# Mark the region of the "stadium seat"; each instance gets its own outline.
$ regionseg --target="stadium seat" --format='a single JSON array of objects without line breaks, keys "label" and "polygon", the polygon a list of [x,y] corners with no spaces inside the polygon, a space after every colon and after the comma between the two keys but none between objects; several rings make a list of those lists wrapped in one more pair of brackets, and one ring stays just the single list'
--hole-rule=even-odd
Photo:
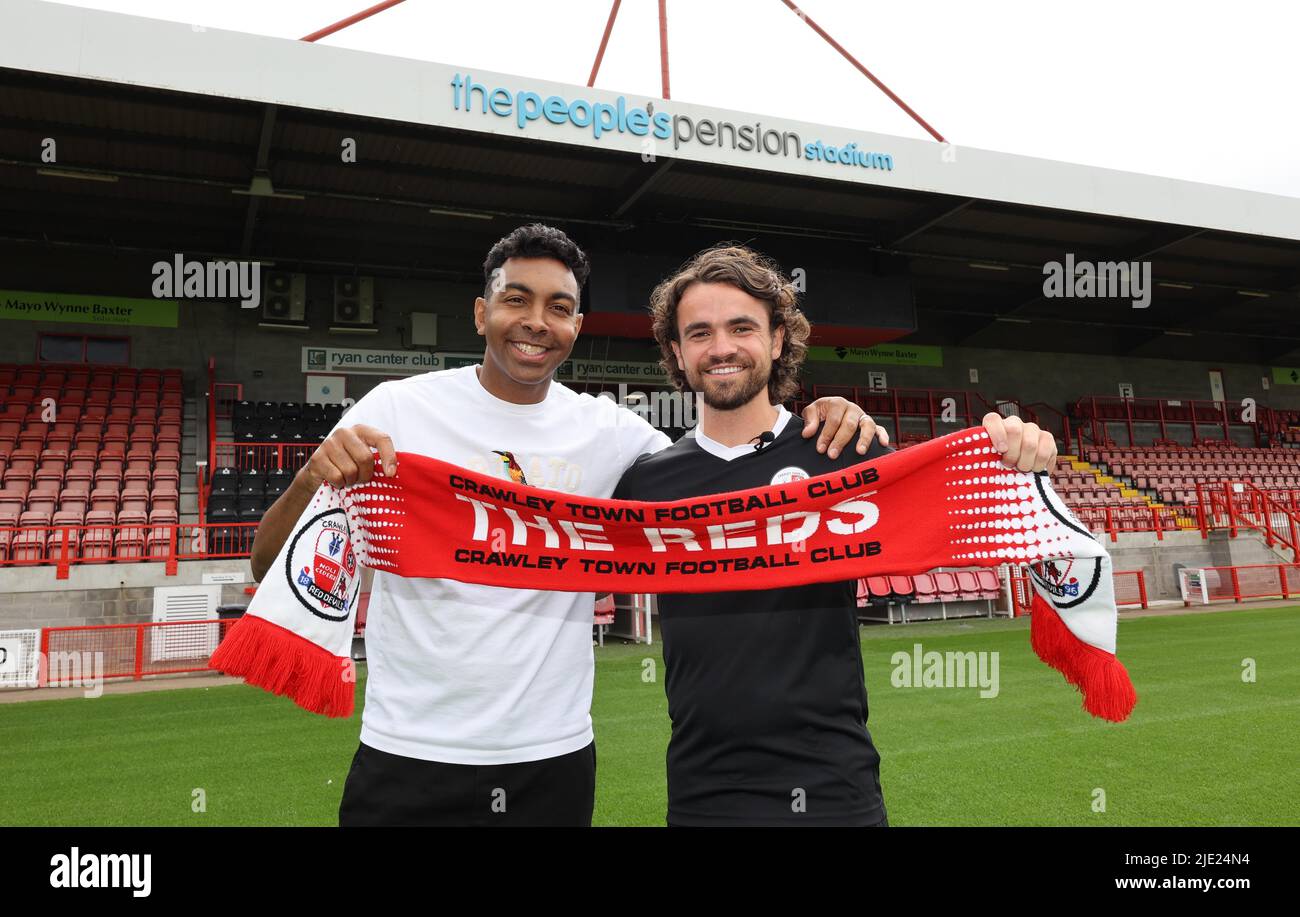
[{"label": "stadium seat", "polygon": [[982,591],[977,577],[974,571],[968,570],[960,570],[955,573],[960,599],[964,601],[972,601],[980,599]]},{"label": "stadium seat", "polygon": [[239,476],[235,469],[227,467],[218,469],[211,477],[210,486],[210,497],[237,494],[239,489]]},{"label": "stadium seat", "polygon": [[212,523],[226,523],[238,521],[237,505],[238,498],[232,494],[222,494],[209,497],[207,508],[207,522]]},{"label": "stadium seat", "polygon": [[179,495],[175,484],[171,482],[160,482],[154,486],[153,490],[149,493],[149,501],[152,509],[176,511],[178,507],[179,501]]},{"label": "stadium seat", "polygon": [[135,482],[124,483],[121,495],[120,511],[138,512],[146,515],[150,504],[150,491],[147,483]]},{"label": "stadium seat", "polygon": [[[39,562],[45,559],[46,551],[44,529],[26,529],[15,532],[9,544],[9,560],[16,562]],[[35,524],[24,522],[20,520],[20,525]]]},{"label": "stadium seat", "polygon": [[933,574],[935,584],[940,600],[944,602],[951,602],[958,601],[960,592],[956,578],[951,572],[941,571]]},{"label": "stadium seat", "polygon": [[154,469],[152,479],[155,487],[161,482],[168,482],[179,487],[180,478],[178,465],[174,461],[166,460],[157,463]]},{"label": "stadium seat", "polygon": [[871,604],[876,605],[888,604],[893,599],[889,578],[885,576],[875,576],[866,578]]},{"label": "stadium seat", "polygon": [[939,597],[933,576],[929,574],[920,574],[912,577],[915,594],[913,600],[918,603],[933,603],[939,601]]},{"label": "stadium seat", "polygon": [[100,483],[96,483],[90,495],[90,509],[109,512],[116,514],[120,501],[120,495],[118,485],[110,480]]},{"label": "stadium seat", "polygon": [[905,602],[911,600],[915,591],[911,577],[903,576],[889,576],[888,580],[890,591],[901,601]]}]

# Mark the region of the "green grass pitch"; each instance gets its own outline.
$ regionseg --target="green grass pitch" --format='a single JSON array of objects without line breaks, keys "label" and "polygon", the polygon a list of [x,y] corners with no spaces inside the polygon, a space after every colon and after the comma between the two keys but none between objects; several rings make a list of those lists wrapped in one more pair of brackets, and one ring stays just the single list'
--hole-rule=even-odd
[{"label": "green grass pitch", "polygon": [[[870,703],[869,727],[882,756],[881,781],[892,825],[1300,825],[1300,607],[1139,618],[1120,622],[1120,654],[1134,678],[1140,701],[1129,722],[1117,725],[1095,720],[1080,709],[1078,694],[1031,653],[1025,620],[985,620],[864,628],[861,633]],[[0,705],[0,810],[7,825],[335,825],[344,780],[358,739],[359,715],[342,722],[304,713],[289,702],[244,685]],[[664,753],[669,733],[659,646],[611,645],[598,649],[593,713],[598,751],[597,825],[661,825],[665,814]],[[1000,666],[999,696],[983,699],[977,689],[891,687],[892,655],[919,643],[924,651],[998,651]],[[1256,681],[1242,680],[1244,660],[1254,660]],[[195,790],[202,790],[207,811],[194,812]]]}]

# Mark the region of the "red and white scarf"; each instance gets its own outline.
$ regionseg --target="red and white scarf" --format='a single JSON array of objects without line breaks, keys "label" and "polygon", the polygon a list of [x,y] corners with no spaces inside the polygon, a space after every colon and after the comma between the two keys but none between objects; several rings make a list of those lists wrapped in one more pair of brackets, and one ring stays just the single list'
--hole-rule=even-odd
[{"label": "red and white scarf", "polygon": [[731,493],[659,503],[594,499],[536,488],[477,473],[418,454],[398,453],[398,475],[385,478],[377,461],[373,481],[341,490],[323,484],[294,528],[247,610],[213,655],[210,666],[292,699],[308,710],[333,716],[351,715],[354,692],[350,651],[360,587],[360,564],[403,577],[443,578],[486,585],[574,592],[668,593],[767,589],[888,574],[911,575],[939,568],[1027,564],[1033,588],[1031,643],[1038,656],[1080,689],[1088,712],[1114,722],[1126,719],[1137,699],[1126,670],[1115,656],[1117,620],[1109,555],[1052,491],[1048,476],[1006,469],[982,427],[967,429],[828,475]]}]

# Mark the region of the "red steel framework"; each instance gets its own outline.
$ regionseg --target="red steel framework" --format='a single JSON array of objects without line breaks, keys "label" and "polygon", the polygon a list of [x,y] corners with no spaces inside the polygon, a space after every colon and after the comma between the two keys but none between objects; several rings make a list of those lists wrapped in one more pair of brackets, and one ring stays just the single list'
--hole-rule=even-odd
[{"label": "red steel framework", "polygon": [[1245,408],[1241,404],[1193,399],[1163,398],[1121,398],[1113,396],[1083,396],[1074,403],[1072,413],[1076,417],[1079,455],[1083,454],[1085,429],[1094,445],[1113,444],[1107,428],[1112,425],[1123,425],[1129,446],[1146,445],[1138,443],[1134,428],[1135,424],[1155,424],[1159,426],[1159,440],[1169,440],[1169,426],[1189,426],[1194,444],[1210,437],[1202,435],[1208,430],[1225,440],[1231,440],[1231,427],[1246,427],[1252,431],[1256,446],[1260,445],[1261,433],[1259,420],[1271,413],[1267,408],[1258,408],[1257,421],[1243,420]]},{"label": "red steel framework", "polygon": [[[780,1],[879,89],[938,142],[945,143],[945,138],[862,64],[804,11],[790,0]],[[658,32],[660,51],[661,89],[663,100],[671,99],[668,39],[667,0],[658,0]],[[358,13],[311,33],[299,40],[314,42],[404,2],[404,0],[386,0]],[[621,0],[613,0],[587,84],[594,86],[621,4]]]},{"label": "red steel framework", "polygon": [[319,39],[335,33],[356,23],[404,2],[404,0],[386,0],[380,3],[301,38],[303,42],[314,42]]}]

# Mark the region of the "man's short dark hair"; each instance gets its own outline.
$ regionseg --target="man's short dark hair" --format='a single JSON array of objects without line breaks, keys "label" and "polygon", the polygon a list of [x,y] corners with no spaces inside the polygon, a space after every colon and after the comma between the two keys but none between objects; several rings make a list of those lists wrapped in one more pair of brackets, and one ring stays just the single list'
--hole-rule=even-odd
[{"label": "man's short dark hair", "polygon": [[519,227],[496,243],[489,252],[484,263],[484,299],[491,299],[494,276],[509,258],[552,258],[565,264],[573,274],[580,292],[590,274],[590,266],[586,255],[563,231],[540,223],[535,223]]}]

